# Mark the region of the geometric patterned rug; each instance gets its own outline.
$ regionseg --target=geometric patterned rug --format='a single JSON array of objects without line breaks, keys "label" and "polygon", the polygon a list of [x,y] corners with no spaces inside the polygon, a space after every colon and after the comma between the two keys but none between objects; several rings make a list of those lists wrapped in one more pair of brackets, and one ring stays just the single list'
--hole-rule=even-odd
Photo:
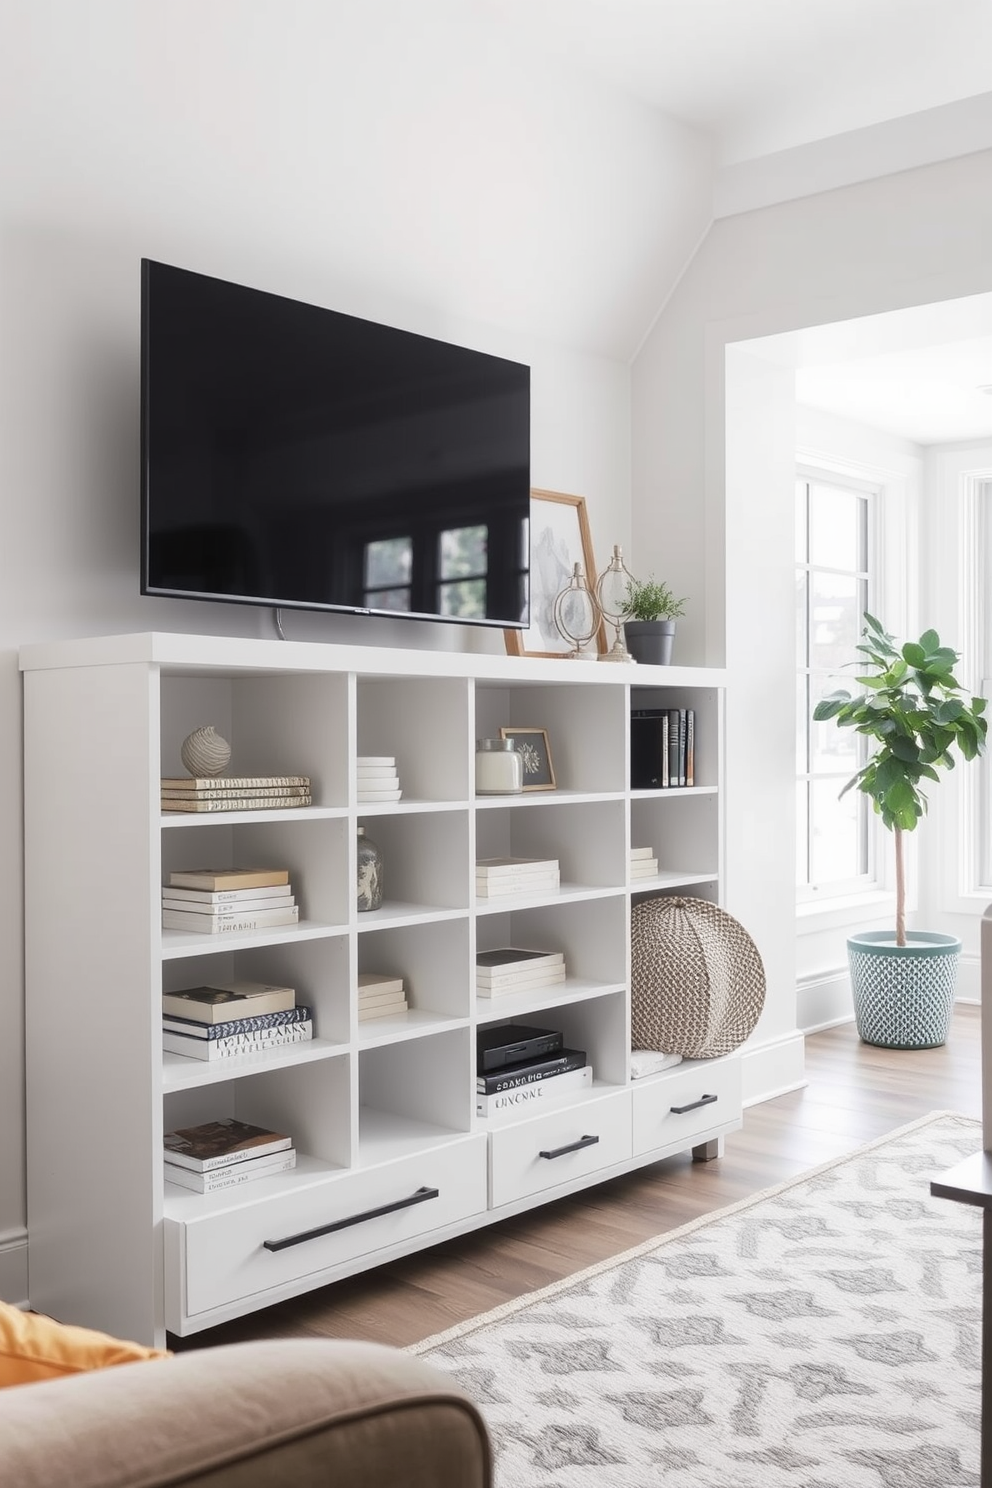
[{"label": "geometric patterned rug", "polygon": [[836,1160],[416,1344],[410,1350],[451,1374],[479,1404],[490,1426],[496,1453],[496,1488],[979,1488],[981,1316],[981,1211],[929,1195],[929,1180],[981,1147],[981,1124],[953,1113],[937,1112]]}]

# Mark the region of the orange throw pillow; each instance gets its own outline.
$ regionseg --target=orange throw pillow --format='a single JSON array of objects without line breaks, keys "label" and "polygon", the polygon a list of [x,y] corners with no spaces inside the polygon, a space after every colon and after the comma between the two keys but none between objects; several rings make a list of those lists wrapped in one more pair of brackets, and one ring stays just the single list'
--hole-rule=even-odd
[{"label": "orange throw pillow", "polygon": [[119,1340],[101,1332],[77,1326],[61,1324],[46,1316],[28,1312],[0,1301],[0,1387],[31,1383],[124,1363],[169,1357],[169,1351],[146,1347],[133,1342]]}]

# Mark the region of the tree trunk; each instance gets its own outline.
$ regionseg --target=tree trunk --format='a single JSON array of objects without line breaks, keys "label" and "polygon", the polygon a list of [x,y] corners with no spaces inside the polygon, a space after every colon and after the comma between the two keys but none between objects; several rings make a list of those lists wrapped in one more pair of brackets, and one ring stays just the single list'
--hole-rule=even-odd
[{"label": "tree trunk", "polygon": [[895,849],[896,884],[896,946],[906,946],[905,909],[905,886],[903,844],[903,830],[894,827]]}]

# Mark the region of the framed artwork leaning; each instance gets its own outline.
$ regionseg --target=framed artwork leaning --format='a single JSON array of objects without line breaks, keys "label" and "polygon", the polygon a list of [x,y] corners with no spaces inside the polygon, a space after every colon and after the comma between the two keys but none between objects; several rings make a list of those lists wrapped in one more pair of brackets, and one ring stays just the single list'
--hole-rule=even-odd
[{"label": "framed artwork leaning", "polygon": [[[563,658],[573,649],[573,643],[556,628],[553,613],[555,598],[571,579],[574,562],[581,562],[589,588],[594,592],[597,576],[585,499],[581,497],[542,489],[532,489],[530,505],[530,624],[525,630],[504,630],[505,648],[509,655]],[[602,654],[608,649],[605,625],[600,623],[595,636],[595,653]]]},{"label": "framed artwork leaning", "polygon": [[541,791],[557,789],[551,754],[548,730],[538,727],[502,726],[499,731],[501,739],[511,739],[523,759],[523,791]]}]

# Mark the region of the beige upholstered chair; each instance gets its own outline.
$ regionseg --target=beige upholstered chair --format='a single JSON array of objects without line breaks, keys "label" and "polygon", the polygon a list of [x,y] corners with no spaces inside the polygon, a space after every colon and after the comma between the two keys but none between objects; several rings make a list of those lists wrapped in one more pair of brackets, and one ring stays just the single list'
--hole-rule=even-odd
[{"label": "beige upholstered chair", "polygon": [[445,1375],[415,1357],[378,1345],[345,1341],[292,1339],[204,1348],[166,1359],[118,1365],[62,1379],[14,1386],[0,1391],[0,1483],[6,1488],[164,1488],[168,1485],[200,1485],[204,1488],[329,1488],[492,1488],[491,1450],[484,1422],[475,1406]]}]

